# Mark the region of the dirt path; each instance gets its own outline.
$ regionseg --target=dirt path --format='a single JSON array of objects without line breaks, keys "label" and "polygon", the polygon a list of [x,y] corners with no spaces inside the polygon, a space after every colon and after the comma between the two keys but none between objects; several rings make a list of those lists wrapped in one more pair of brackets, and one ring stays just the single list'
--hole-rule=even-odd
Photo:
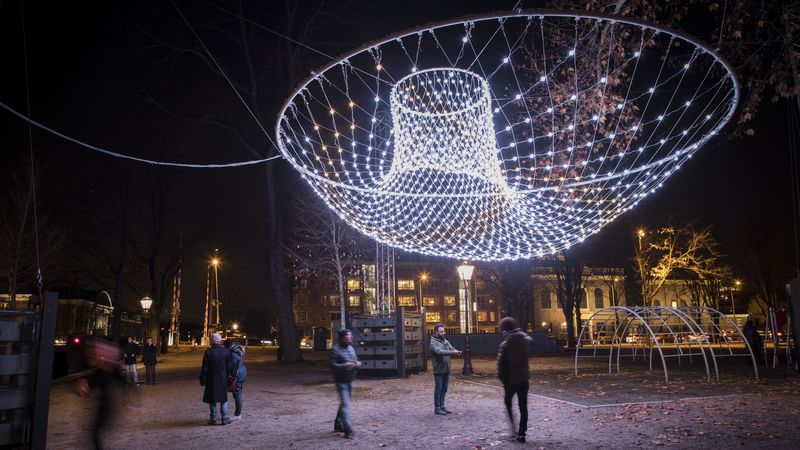
[{"label": "dirt path", "polygon": [[[779,374],[758,384],[737,373],[726,382],[700,384],[678,380],[659,390],[658,375],[625,374],[614,376],[596,372],[574,377],[568,357],[533,359],[536,372],[531,382],[529,443],[510,442],[509,428],[502,404],[502,391],[493,376],[493,361],[474,360],[476,371],[486,375],[452,380],[447,404],[456,413],[446,417],[433,415],[431,375],[426,373],[403,379],[358,379],[351,411],[357,438],[351,442],[332,432],[337,400],[323,354],[309,354],[310,361],[296,365],[276,364],[272,354],[262,349],[251,349],[248,354],[248,380],[245,385],[244,418],[228,426],[206,426],[208,411],[197,379],[202,351],[162,356],[158,367],[159,385],[120,388],[116,418],[104,441],[109,448],[131,449],[228,447],[273,449],[400,448],[632,448],[658,446],[703,449],[728,447],[749,448],[787,448],[800,438],[796,425],[800,416],[800,380]],[[70,383],[53,386],[47,447],[56,449],[89,448],[93,400],[78,397]],[[608,406],[604,397],[652,402]],[[643,400],[640,394],[625,396],[636,389],[652,393]],[[705,394],[700,398],[692,394],[697,390]]]}]

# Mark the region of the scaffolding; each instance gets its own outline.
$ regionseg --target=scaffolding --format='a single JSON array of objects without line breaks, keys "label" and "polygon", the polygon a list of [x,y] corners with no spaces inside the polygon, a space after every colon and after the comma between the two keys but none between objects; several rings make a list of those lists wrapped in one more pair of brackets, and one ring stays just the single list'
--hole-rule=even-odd
[{"label": "scaffolding", "polygon": [[377,306],[377,313],[380,315],[389,315],[395,310],[396,302],[395,263],[395,252],[394,248],[376,241],[376,288],[377,294],[376,298]]}]

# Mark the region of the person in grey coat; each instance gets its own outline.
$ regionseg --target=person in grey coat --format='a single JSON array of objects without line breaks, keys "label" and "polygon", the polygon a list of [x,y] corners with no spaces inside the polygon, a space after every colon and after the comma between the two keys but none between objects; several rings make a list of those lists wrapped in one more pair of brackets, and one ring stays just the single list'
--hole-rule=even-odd
[{"label": "person in grey coat", "polygon": [[463,352],[457,350],[444,338],[445,334],[445,327],[440,323],[436,323],[433,329],[434,333],[431,337],[430,342],[430,349],[435,383],[434,396],[435,414],[440,415],[452,414],[445,406],[445,398],[448,388],[451,369],[451,355],[458,355]]},{"label": "person in grey coat", "polygon": [[228,413],[227,396],[227,386],[229,377],[232,377],[230,361],[231,357],[230,352],[221,345],[221,336],[218,332],[211,335],[211,347],[205,351],[200,376],[200,385],[204,387],[203,402],[208,403],[210,410],[210,419],[207,425],[216,425],[217,403],[220,403],[221,416],[222,416],[220,424],[225,425],[231,423]]},{"label": "person in grey coat", "polygon": [[349,406],[354,384],[355,372],[361,365],[352,346],[352,332],[346,329],[341,329],[337,331],[338,339],[331,352],[331,358],[330,363],[340,403],[335,421],[334,431],[343,431],[345,438],[352,439],[353,432],[349,416]]}]

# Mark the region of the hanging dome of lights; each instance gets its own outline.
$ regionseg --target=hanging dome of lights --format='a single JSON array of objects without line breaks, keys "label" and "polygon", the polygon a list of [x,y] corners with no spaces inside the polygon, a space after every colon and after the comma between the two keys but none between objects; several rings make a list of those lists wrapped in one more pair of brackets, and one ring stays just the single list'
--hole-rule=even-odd
[{"label": "hanging dome of lights", "polygon": [[283,106],[276,127],[280,151],[325,202],[353,227],[385,244],[420,253],[476,260],[502,260],[544,256],[581,242],[655,191],[731,118],[739,99],[739,84],[727,61],[687,35],[623,17],[546,11],[523,11],[511,14],[468,17],[400,33],[366,45],[325,66],[300,85]]}]

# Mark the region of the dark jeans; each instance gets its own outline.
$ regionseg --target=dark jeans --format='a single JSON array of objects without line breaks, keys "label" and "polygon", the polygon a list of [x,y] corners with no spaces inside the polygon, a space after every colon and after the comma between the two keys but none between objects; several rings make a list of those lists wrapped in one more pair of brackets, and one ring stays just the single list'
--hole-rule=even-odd
[{"label": "dark jeans", "polygon": [[504,384],[504,401],[512,428],[515,431],[512,403],[513,397],[516,393],[520,412],[520,418],[518,430],[518,436],[525,436],[527,429],[528,416],[527,399],[529,388],[529,382],[525,380],[525,382],[513,384]]},{"label": "dark jeans", "polygon": [[434,373],[435,386],[434,395],[434,401],[435,409],[439,409],[444,408],[445,404],[445,397],[448,389],[450,372],[446,373]]},{"label": "dark jeans", "polygon": [[340,400],[340,404],[337,412],[336,421],[342,423],[343,430],[347,432],[352,431],[352,429],[349,417],[349,406],[354,383],[352,382],[336,383],[336,387]]},{"label": "dark jeans", "polygon": [[243,398],[243,381],[237,381],[233,396],[235,404],[235,411],[234,416],[240,416],[242,412]]},{"label": "dark jeans", "polygon": [[151,365],[145,365],[146,373],[146,383],[149,384],[155,384],[156,382],[155,371],[155,364]]}]

